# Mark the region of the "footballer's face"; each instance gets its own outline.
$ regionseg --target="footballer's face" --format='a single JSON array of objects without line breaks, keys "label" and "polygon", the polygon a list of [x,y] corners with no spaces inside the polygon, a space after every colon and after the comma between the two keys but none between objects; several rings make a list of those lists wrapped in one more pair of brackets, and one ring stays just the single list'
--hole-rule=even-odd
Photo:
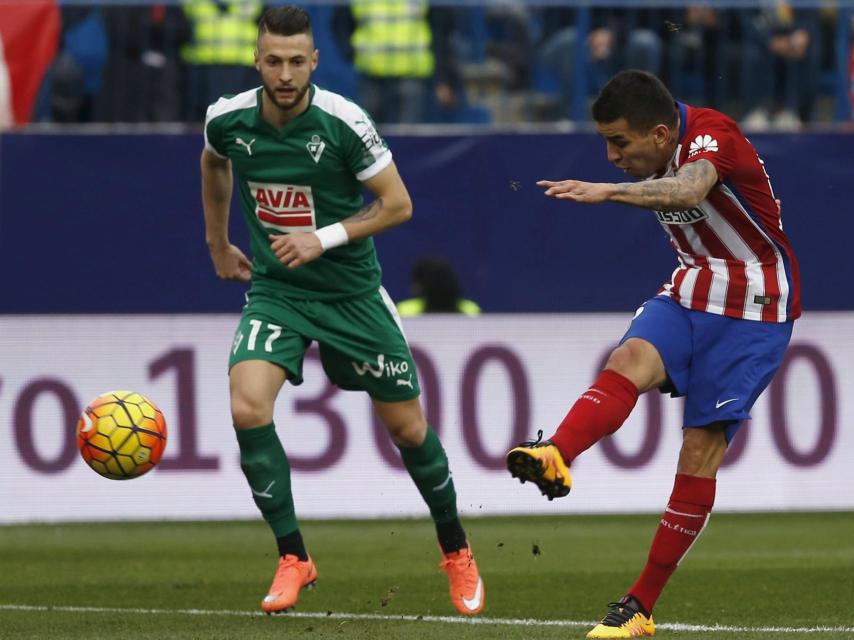
[{"label": "footballer's face", "polygon": [[286,120],[302,112],[307,105],[311,77],[318,64],[318,53],[314,46],[312,35],[307,32],[288,36],[265,32],[259,36],[255,56],[256,69],[261,73],[264,92],[269,102],[279,111],[278,115]]},{"label": "footballer's face", "polygon": [[650,131],[639,131],[631,128],[625,118],[621,118],[609,123],[596,122],[597,131],[606,141],[608,160],[620,169],[635,178],[642,179],[663,171],[672,157],[673,151],[671,130],[667,125],[661,124],[654,126]]}]

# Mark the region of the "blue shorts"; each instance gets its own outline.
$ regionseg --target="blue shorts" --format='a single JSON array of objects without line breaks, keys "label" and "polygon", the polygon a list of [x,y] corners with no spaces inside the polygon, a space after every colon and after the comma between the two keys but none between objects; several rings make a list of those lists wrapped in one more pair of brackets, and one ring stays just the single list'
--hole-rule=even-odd
[{"label": "blue shorts", "polygon": [[667,296],[658,296],[649,300],[639,309],[620,344],[631,338],[641,338],[651,343],[661,356],[669,379],[660,391],[686,397],[683,422],[684,427],[703,427],[725,421],[727,442],[731,441],[742,421],[750,418],[749,412],[758,397],[770,382],[782,362],[792,332],[793,322],[773,323],[739,319],[686,309]]}]

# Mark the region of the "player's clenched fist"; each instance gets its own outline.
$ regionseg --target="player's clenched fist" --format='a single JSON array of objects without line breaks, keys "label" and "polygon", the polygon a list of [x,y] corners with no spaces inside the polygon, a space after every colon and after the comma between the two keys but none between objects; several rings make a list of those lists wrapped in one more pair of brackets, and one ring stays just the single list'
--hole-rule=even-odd
[{"label": "player's clenched fist", "polygon": [[578,202],[592,204],[597,204],[606,201],[611,193],[613,185],[609,183],[592,183],[573,180],[566,180],[557,182],[545,180],[539,180],[536,185],[546,188],[545,195],[559,199],[569,199]]},{"label": "player's clenched fist", "polygon": [[293,232],[288,234],[278,235],[270,235],[271,248],[281,263],[291,269],[312,261],[322,255],[323,251],[319,238],[313,233]]}]

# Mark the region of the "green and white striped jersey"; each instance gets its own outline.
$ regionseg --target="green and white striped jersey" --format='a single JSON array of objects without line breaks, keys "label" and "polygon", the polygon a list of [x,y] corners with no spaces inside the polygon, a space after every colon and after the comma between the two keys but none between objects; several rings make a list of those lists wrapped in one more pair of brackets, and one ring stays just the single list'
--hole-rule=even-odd
[{"label": "green and white striped jersey", "polygon": [[356,104],[337,94],[311,84],[308,109],[278,130],[261,117],[261,88],[222,98],[208,108],[205,124],[205,148],[220,157],[231,160],[245,219],[250,231],[253,257],[253,289],[261,288],[289,297],[319,300],[333,300],[357,297],[376,290],[380,286],[381,272],[372,238],[360,240],[327,251],[314,261],[291,270],[282,265],[270,248],[269,235],[301,231],[310,232],[352,216],[363,206],[362,182],[374,176],[390,164],[392,155],[386,143],[379,135],[371,118]]}]

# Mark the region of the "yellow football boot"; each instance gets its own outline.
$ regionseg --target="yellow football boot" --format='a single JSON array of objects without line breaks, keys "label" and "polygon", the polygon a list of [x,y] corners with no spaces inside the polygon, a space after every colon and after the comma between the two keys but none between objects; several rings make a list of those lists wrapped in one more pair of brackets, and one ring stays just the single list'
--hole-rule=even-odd
[{"label": "yellow football boot", "polygon": [[530,481],[536,484],[543,495],[547,496],[550,501],[557,497],[566,496],[570,491],[572,484],[569,469],[557,447],[549,440],[542,441],[542,430],[539,430],[537,441],[529,441],[521,443],[506,455],[506,465],[512,476],[519,479],[522,483]]},{"label": "yellow football boot", "polygon": [[626,596],[619,602],[609,603],[610,610],[600,623],[587,634],[587,639],[631,638],[655,635],[655,625],[651,615],[647,615],[638,601],[633,596]]}]

